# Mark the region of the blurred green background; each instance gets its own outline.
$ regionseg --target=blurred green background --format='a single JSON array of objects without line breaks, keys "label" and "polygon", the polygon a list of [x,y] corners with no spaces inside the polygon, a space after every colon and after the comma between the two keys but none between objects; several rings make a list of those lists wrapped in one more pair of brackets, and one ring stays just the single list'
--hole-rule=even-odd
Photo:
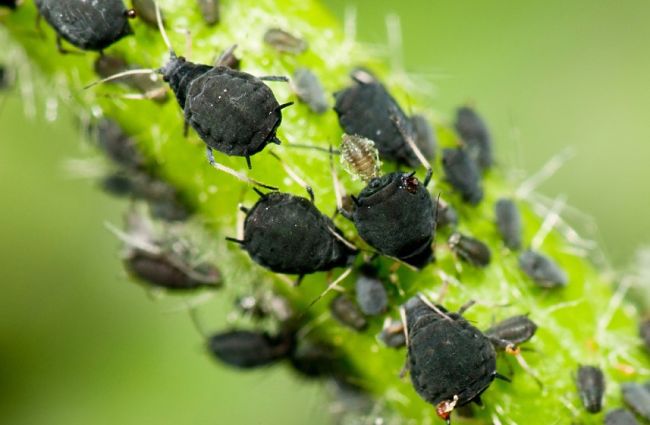
[{"label": "blurred green background", "polygon": [[[120,268],[117,240],[102,227],[105,221],[118,223],[125,205],[103,195],[88,181],[69,178],[63,170],[63,162],[86,152],[69,112],[62,108],[55,122],[45,121],[41,106],[36,119],[26,119],[19,96],[3,94],[0,103],[0,267],[4,290],[0,299],[0,424],[181,424],[327,424],[322,388],[296,379],[282,367],[251,373],[232,372],[211,361],[202,351],[201,340],[186,315],[169,313],[170,303],[154,303],[140,287],[126,281]],[[456,105],[471,100],[488,120],[496,142],[497,154],[503,166],[532,172],[568,145],[574,147],[577,155],[540,189],[549,196],[566,193],[570,204],[594,217],[608,258],[616,268],[625,266],[636,249],[650,240],[648,165],[650,161],[650,56],[647,48],[650,37],[650,3],[644,0],[610,1],[450,1],[326,0],[326,4],[341,18],[347,6],[357,5],[359,39],[379,45],[386,45],[385,16],[393,11],[402,21],[404,65],[409,71],[426,76],[436,87],[429,105],[443,121],[449,122]]]}]

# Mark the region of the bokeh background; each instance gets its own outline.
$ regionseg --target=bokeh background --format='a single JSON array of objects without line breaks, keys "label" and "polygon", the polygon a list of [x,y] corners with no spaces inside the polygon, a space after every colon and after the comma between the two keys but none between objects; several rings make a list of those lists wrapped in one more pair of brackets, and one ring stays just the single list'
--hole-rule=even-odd
[{"label": "bokeh background", "polygon": [[[102,194],[90,182],[68,177],[62,164],[69,158],[80,156],[84,150],[72,116],[64,108],[55,122],[25,118],[19,96],[2,94],[0,98],[0,274],[3,289],[0,298],[0,424],[220,424],[328,424],[322,388],[296,379],[282,367],[250,373],[233,372],[211,361],[202,350],[201,339],[185,314],[170,313],[168,304],[154,303],[139,286],[126,281],[120,267],[117,240],[103,228],[104,221],[119,222],[125,205]],[[501,166],[530,173],[568,146],[573,146],[577,156],[540,188],[548,196],[566,195],[570,204],[593,217],[599,228],[596,234],[614,268],[625,268],[638,247],[650,242],[650,168],[650,53],[650,2],[643,0],[556,0],[536,1],[410,0],[398,2],[387,0],[324,0],[333,13],[343,18],[345,8],[356,4],[359,40],[386,46],[385,16],[392,12],[401,18],[403,34],[403,63],[407,70],[424,76],[436,87],[429,105],[443,121],[451,122],[455,106],[471,100],[490,123]]]}]

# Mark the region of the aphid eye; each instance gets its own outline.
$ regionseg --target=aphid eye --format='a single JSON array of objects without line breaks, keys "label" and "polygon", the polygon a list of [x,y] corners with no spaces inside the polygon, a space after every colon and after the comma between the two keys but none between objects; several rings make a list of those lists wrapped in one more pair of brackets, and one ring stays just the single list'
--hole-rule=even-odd
[{"label": "aphid eye", "polygon": [[130,9],[126,11],[125,14],[129,19],[133,19],[136,18],[137,15],[135,9]]},{"label": "aphid eye", "polygon": [[403,180],[404,186],[408,192],[413,194],[416,193],[419,185],[419,182],[417,178],[411,175],[404,177]]}]

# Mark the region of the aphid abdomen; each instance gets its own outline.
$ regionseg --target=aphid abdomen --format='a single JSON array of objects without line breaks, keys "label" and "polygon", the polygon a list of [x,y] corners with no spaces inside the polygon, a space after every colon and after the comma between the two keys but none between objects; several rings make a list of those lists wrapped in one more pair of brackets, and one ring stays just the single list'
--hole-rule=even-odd
[{"label": "aphid abdomen", "polygon": [[208,146],[228,155],[241,156],[250,156],[262,150],[273,138],[282,118],[278,103],[269,87],[257,78],[251,75],[224,67],[215,67],[192,81],[188,90],[185,111],[185,118]]}]

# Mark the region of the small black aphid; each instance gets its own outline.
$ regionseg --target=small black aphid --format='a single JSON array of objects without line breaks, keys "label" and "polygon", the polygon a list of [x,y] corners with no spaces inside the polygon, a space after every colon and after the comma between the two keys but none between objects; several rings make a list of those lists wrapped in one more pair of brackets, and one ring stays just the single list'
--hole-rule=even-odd
[{"label": "small black aphid", "polygon": [[650,421],[650,390],[641,384],[635,383],[625,383],[621,385],[622,394],[624,402],[638,415],[646,420]]},{"label": "small black aphid", "polygon": [[422,398],[435,406],[438,416],[450,423],[449,417],[454,408],[473,402],[481,405],[480,396],[498,375],[496,369],[496,352],[490,340],[479,330],[473,326],[458,313],[450,313],[441,306],[436,306],[437,312],[417,297],[413,297],[404,305],[408,334],[408,363],[410,367],[411,380],[415,389]]},{"label": "small black aphid", "polygon": [[463,148],[443,149],[443,154],[442,163],[447,181],[460,193],[463,200],[473,205],[478,204],[483,198],[483,190],[481,184],[481,177],[478,169],[475,163]]},{"label": "small black aphid", "polygon": [[536,282],[541,288],[553,288],[566,286],[569,281],[564,271],[550,258],[532,250],[527,250],[520,255],[518,263],[523,272]]},{"label": "small black aphid", "polygon": [[580,366],[577,371],[576,384],[581,401],[586,410],[590,413],[597,413],[601,411],[603,399],[605,391],[605,378],[601,369],[594,366]]},{"label": "small black aphid", "polygon": [[646,320],[642,320],[639,326],[639,334],[645,345],[646,349],[650,352],[650,319],[644,319]]},{"label": "small black aphid", "polygon": [[502,198],[498,200],[495,206],[495,213],[497,226],[506,246],[512,250],[517,250],[521,248],[521,240],[522,236],[521,219],[519,211],[515,203],[509,199]]},{"label": "small black aphid", "polygon": [[329,106],[324,89],[316,75],[310,70],[306,68],[297,68],[293,74],[291,82],[292,87],[298,98],[304,103],[315,113],[322,114],[328,110]]},{"label": "small black aphid", "polygon": [[[373,75],[362,69],[357,69],[351,75],[355,83],[351,86],[334,94],[336,103],[334,109],[338,115],[339,123],[347,134],[362,136],[373,141],[382,159],[393,161],[414,167],[419,165],[419,161],[406,141],[405,136],[415,138],[413,125],[396,101]],[[401,123],[403,129],[398,128],[397,122]]]},{"label": "small black aphid", "polygon": [[406,345],[406,339],[405,339],[403,323],[398,320],[390,320],[390,319],[385,322],[379,337],[386,346],[393,348],[398,348],[402,347]]},{"label": "small black aphid", "polygon": [[[133,75],[123,78],[119,82],[140,92],[143,98],[151,99],[157,102],[164,102],[168,99],[167,88],[161,78],[153,74],[145,75]],[[130,66],[123,57],[112,55],[101,55],[94,61],[94,69],[96,74],[102,78],[107,78],[115,74],[127,71],[134,68]]]},{"label": "small black aphid", "polygon": [[208,347],[211,353],[219,360],[233,367],[244,369],[249,369],[266,366],[274,363],[287,357],[292,349],[293,343],[291,338],[284,335],[272,336],[264,332],[237,330],[233,330],[222,333],[216,334],[210,337],[208,341]]},{"label": "small black aphid", "polygon": [[416,145],[427,160],[434,160],[437,143],[435,133],[428,121],[424,116],[417,114],[411,115],[411,120],[413,127]]},{"label": "small black aphid", "polygon": [[155,9],[155,5],[154,0],[131,0],[133,9],[135,10],[136,16],[148,25],[155,28],[157,27],[157,21]]},{"label": "small black aphid", "polygon": [[352,299],[342,294],[340,294],[332,300],[330,307],[330,311],[333,317],[342,324],[358,331],[364,331],[367,327],[368,323],[362,312]]},{"label": "small black aphid", "polygon": [[491,262],[491,252],[487,245],[477,239],[466,236],[456,232],[451,235],[448,242],[450,248],[460,259],[465,261],[476,267],[486,267]]},{"label": "small black aphid", "polygon": [[11,9],[16,9],[19,0],[0,0],[0,7],[7,7]]},{"label": "small black aphid", "polygon": [[341,232],[328,217],[322,214],[308,199],[285,193],[273,192],[262,196],[250,210],[246,210],[246,218],[244,224],[244,239],[241,241],[228,239],[241,244],[255,262],[272,271],[280,273],[303,275],[349,265],[356,256],[356,252],[343,242]]},{"label": "small black aphid", "polygon": [[64,51],[61,45],[61,37],[78,48],[85,50],[101,51],[122,38],[133,33],[127,19],[135,17],[134,11],[126,9],[122,0],[106,0],[89,2],[85,0],[35,0],[39,13],[54,29],[57,34],[57,45],[60,51]]},{"label": "small black aphid", "polygon": [[438,197],[437,203],[437,207],[436,216],[437,214],[436,227],[441,228],[447,226],[454,228],[458,225],[458,214],[454,207],[449,203]]},{"label": "small black aphid", "polygon": [[506,341],[515,345],[519,345],[530,340],[535,334],[537,329],[537,325],[525,315],[516,315],[499,322],[493,326],[484,331],[485,335],[493,339]]},{"label": "small black aphid", "polygon": [[96,124],[97,140],[99,148],[114,162],[120,166],[128,170],[140,170],[145,168],[146,163],[144,158],[137,149],[135,141],[125,133],[117,122],[109,119],[102,119]]},{"label": "small black aphid", "polygon": [[2,64],[0,64],[0,90],[3,90],[8,88],[11,84],[9,76],[9,73],[6,67]]},{"label": "small black aphid", "polygon": [[210,26],[219,23],[220,19],[220,0],[198,0],[198,4],[202,15],[205,22]]},{"label": "small black aphid", "polygon": [[306,41],[291,34],[281,29],[275,28],[271,28],[266,31],[264,35],[264,42],[279,51],[284,53],[299,54],[307,50],[308,46]]},{"label": "small black aphid", "polygon": [[290,362],[294,369],[303,376],[309,378],[332,377],[341,377],[344,373],[343,359],[335,347],[319,342],[302,339],[296,342],[295,346],[289,355]]},{"label": "small black aphid", "polygon": [[193,266],[172,252],[153,253],[139,249],[131,249],[124,260],[124,266],[132,276],[148,284],[170,290],[176,290],[181,291],[202,288],[214,288],[222,285],[220,272],[212,265],[205,263]]},{"label": "small black aphid", "polygon": [[457,109],[455,127],[460,136],[463,141],[468,152],[481,170],[485,170],[491,167],[493,160],[491,136],[485,123],[475,110],[466,106]]},{"label": "small black aphid", "polygon": [[377,275],[377,270],[373,267],[365,264],[361,269],[355,285],[356,291],[356,300],[362,312],[367,315],[372,316],[378,315],[386,311],[388,304],[388,297],[384,285]]},{"label": "small black aphid", "polygon": [[606,415],[604,419],[604,425],[640,425],[636,419],[632,413],[628,409],[620,408],[609,411]]}]

